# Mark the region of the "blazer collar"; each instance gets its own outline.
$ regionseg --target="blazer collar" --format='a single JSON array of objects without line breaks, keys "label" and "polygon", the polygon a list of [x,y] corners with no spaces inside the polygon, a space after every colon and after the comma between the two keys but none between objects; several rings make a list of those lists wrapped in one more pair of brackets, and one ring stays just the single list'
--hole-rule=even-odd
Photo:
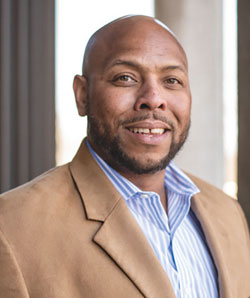
[{"label": "blazer collar", "polygon": [[97,164],[90,153],[84,141],[70,165],[70,169],[74,180],[79,191],[87,216],[88,220],[95,220],[103,222],[102,226],[93,237],[93,241],[102,247],[107,253],[123,271],[145,297],[158,298],[174,298],[175,296],[170,282],[166,274],[148,242],[128,208],[125,202],[109,180]]},{"label": "blazer collar", "polygon": [[[229,241],[228,232],[229,228],[228,221],[225,217],[225,207],[223,207],[223,204],[227,205],[228,201],[228,198],[224,203],[225,199],[220,191],[213,187],[204,187],[205,184],[195,177],[191,176],[192,181],[197,185],[200,190],[200,192],[193,197],[191,201],[191,207],[200,222],[213,258],[218,272],[219,288],[221,298],[235,298],[232,295],[232,285],[230,281],[230,273],[227,266],[228,260],[225,256],[225,252],[230,245]],[[223,202],[222,206],[217,205],[219,201]]]}]

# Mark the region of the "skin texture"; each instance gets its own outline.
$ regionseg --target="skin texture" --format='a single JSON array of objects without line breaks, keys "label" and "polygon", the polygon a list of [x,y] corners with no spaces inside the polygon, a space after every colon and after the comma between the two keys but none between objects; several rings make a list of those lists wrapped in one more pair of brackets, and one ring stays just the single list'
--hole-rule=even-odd
[{"label": "skin texture", "polygon": [[[191,96],[188,78],[188,69],[186,56],[183,49],[167,27],[152,18],[143,16],[133,16],[119,19],[103,27],[92,36],[87,46],[84,59],[82,76],[76,76],[74,80],[74,89],[78,111],[81,116],[88,115],[88,139],[95,151],[109,164],[121,174],[145,191],[155,191],[160,195],[163,205],[167,211],[167,198],[164,186],[165,167],[179,150],[185,141],[188,134],[190,123]],[[146,134],[138,133],[139,128],[147,129]],[[153,130],[160,128],[163,134]]]}]

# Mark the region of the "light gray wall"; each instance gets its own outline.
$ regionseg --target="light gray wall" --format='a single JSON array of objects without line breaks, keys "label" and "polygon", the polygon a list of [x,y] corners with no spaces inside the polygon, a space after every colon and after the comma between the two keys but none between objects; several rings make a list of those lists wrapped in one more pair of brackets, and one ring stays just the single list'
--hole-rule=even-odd
[{"label": "light gray wall", "polygon": [[186,51],[188,57],[189,65],[190,82],[193,100],[192,113],[192,124],[190,136],[183,150],[176,159],[177,164],[186,170],[196,175],[221,188],[223,185],[223,173],[224,169],[223,152],[223,127],[222,66],[222,0],[212,0],[208,1],[202,0],[179,0],[173,1],[155,0],[155,16],[166,24],[174,32]]}]

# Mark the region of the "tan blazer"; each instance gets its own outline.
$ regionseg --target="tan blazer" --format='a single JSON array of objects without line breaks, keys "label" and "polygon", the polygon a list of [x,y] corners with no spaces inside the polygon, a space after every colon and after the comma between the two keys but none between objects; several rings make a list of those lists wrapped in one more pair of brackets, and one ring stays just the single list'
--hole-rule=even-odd
[{"label": "tan blazer", "polygon": [[[84,142],[71,163],[51,170],[23,186],[2,195],[0,201],[0,298],[135,298],[146,297],[151,298],[171,298],[175,297],[169,280],[145,237],[128,209],[124,201],[92,158]],[[196,178],[191,177],[200,189],[201,193],[192,198],[192,208],[200,221],[204,231],[219,273],[220,298],[250,298],[250,259],[249,236],[245,220],[238,203],[228,197],[219,190]]]}]

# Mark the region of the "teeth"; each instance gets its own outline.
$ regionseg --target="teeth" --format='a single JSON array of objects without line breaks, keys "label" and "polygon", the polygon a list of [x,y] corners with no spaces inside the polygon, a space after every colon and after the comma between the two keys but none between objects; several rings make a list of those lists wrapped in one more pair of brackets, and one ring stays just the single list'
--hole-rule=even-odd
[{"label": "teeth", "polygon": [[151,129],[151,133],[154,134],[163,134],[164,133],[164,129],[162,128],[153,128],[155,129]]},{"label": "teeth", "polygon": [[147,134],[151,133],[150,132],[150,130],[148,129],[141,128],[137,128],[138,133]]},{"label": "teeth", "polygon": [[156,128],[152,129],[144,128],[129,128],[130,131],[134,133],[141,134],[160,134],[160,135],[164,133],[164,129],[162,128]]}]

